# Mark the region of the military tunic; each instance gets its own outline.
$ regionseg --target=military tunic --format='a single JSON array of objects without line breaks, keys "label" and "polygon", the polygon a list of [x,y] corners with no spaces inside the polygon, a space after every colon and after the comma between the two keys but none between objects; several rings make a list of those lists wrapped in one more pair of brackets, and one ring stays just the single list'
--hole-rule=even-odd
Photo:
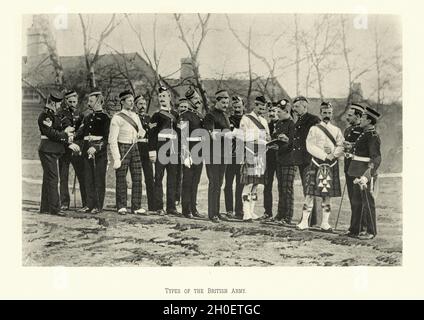
[{"label": "military tunic", "polygon": [[[242,200],[242,196],[243,186],[241,183],[241,163],[237,163],[237,158],[236,156],[238,151],[236,147],[237,145],[236,138],[234,138],[233,143],[233,151],[231,164],[227,165],[225,173],[225,184],[224,191],[226,211],[231,212],[235,209],[235,216],[239,218],[243,218]],[[243,115],[233,115],[229,117],[230,125],[231,130],[238,129],[240,128],[240,122]],[[234,201],[233,188],[234,177],[236,181],[235,200],[235,208],[233,205]]]},{"label": "military tunic", "polygon": [[[221,187],[223,183],[226,168],[225,157],[232,159],[232,154],[225,154],[225,148],[224,137],[222,134],[218,134],[216,140],[211,139],[209,151],[210,159],[205,158],[206,164],[206,169],[209,182],[208,187],[208,214],[209,220],[219,216]],[[221,132],[224,130],[230,131],[230,123],[226,114],[221,110],[214,108],[207,113],[204,119],[203,127],[210,132],[215,131]],[[213,147],[214,143],[220,143],[220,154],[213,153]]]},{"label": "military tunic", "polygon": [[361,190],[359,184],[354,184],[352,195],[352,222],[349,230],[352,234],[356,235],[363,231],[375,236],[377,232],[376,220],[375,201],[373,194],[373,190],[377,177],[377,170],[381,163],[380,138],[373,126],[364,130],[357,139],[352,151],[353,156],[348,171],[349,176],[355,178],[359,178],[369,171],[370,173],[369,180],[364,190]]},{"label": "military tunic", "polygon": [[[345,154],[344,163],[344,170],[346,182],[347,192],[348,190],[348,196],[351,206],[351,211],[353,211],[352,200],[353,188],[354,184],[353,183],[354,179],[355,178],[348,175],[348,169],[351,162],[351,151],[353,150],[346,150]],[[344,134],[345,141],[354,144],[363,130],[359,125],[353,125],[346,128]],[[355,223],[353,219],[354,217],[352,214],[351,219],[351,226]]]},{"label": "military tunic", "polygon": [[[84,162],[79,154],[74,154],[71,149],[67,149],[59,160],[60,184],[60,195],[62,207],[70,207],[69,184],[69,168],[71,163],[73,167],[78,180],[82,203],[82,207],[86,207],[86,194],[84,176]],[[79,128],[83,120],[82,114],[77,115],[72,107],[64,107],[57,113],[59,118],[60,118],[62,130],[68,127],[72,127],[76,130]],[[77,141],[72,141],[82,147],[82,141]]]},{"label": "military tunic", "polygon": [[[87,195],[87,206],[89,210],[95,209],[102,210],[104,204],[106,185],[106,176],[108,157],[107,148],[110,124],[110,119],[108,115],[102,111],[97,111],[85,117],[82,124],[75,135],[75,139],[79,140],[83,140],[82,151],[82,156],[84,163],[84,169],[85,183]],[[96,150],[94,157],[90,157],[87,152],[90,147],[94,147]]]},{"label": "military tunic", "polygon": [[60,212],[60,202],[58,186],[59,174],[59,165],[58,160],[65,152],[65,147],[69,146],[68,138],[68,134],[62,131],[60,119],[51,109],[45,108],[38,118],[38,125],[41,135],[41,140],[38,151],[43,171],[43,178],[41,196],[41,200],[40,213],[45,213],[56,214]]},{"label": "military tunic", "polygon": [[[277,165],[277,150],[271,148],[267,150],[266,157],[265,185],[264,186],[264,203],[265,215],[272,217],[273,213],[272,212],[272,206],[273,200],[272,193],[274,177],[276,173]],[[271,120],[268,125],[271,137],[273,135],[278,120]]]},{"label": "military tunic", "polygon": [[[195,147],[199,145],[202,140],[202,136],[196,136],[192,131],[202,128],[202,124],[203,120],[200,114],[195,111],[188,110],[180,114],[179,121],[179,125],[181,133],[181,144],[182,146],[181,151],[182,161],[190,156],[192,157],[193,161],[189,169],[187,166],[183,165],[182,170],[182,190],[181,197],[182,211],[183,215],[196,214],[198,213],[196,205],[197,201],[197,194],[203,166],[201,151],[197,152],[195,156],[192,153]],[[188,146],[188,150],[184,149]]]},{"label": "military tunic", "polygon": [[[155,210],[163,210],[164,205],[163,196],[163,177],[166,169],[167,176],[166,199],[166,212],[170,213],[176,211],[176,201],[175,197],[177,168],[178,164],[178,145],[177,126],[178,114],[174,111],[160,110],[153,114],[150,121],[149,146],[149,151],[155,151],[157,155],[155,166],[154,193],[155,197]],[[166,160],[173,160],[166,163],[164,162],[160,155],[163,151],[160,150],[164,145],[169,143],[172,145],[169,149],[166,145],[166,156],[170,158]]]}]

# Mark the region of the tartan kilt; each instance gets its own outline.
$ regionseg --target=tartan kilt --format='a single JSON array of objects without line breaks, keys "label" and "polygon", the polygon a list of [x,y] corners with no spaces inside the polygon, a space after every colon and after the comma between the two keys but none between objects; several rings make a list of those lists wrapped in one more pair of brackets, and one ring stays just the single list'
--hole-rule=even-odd
[{"label": "tartan kilt", "polygon": [[265,158],[259,155],[255,155],[253,163],[248,163],[246,162],[241,165],[241,174],[240,183],[245,185],[250,184],[265,184]]},{"label": "tartan kilt", "polygon": [[[305,191],[306,195],[309,195],[321,197],[327,196],[332,197],[341,197],[341,189],[339,173],[339,166],[337,161],[333,166],[327,165],[321,161],[313,158],[313,160],[307,168],[306,171],[305,182],[306,180],[306,189]],[[317,163],[321,165],[317,167]]]}]

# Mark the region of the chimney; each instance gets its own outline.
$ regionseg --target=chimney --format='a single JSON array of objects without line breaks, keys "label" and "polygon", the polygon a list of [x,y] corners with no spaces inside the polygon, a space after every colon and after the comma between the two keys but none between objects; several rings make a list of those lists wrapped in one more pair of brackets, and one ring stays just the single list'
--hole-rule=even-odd
[{"label": "chimney", "polygon": [[[43,20],[47,19],[41,15],[33,15],[33,21],[31,27],[27,29],[27,57],[37,57],[43,55],[48,54],[47,47],[44,43],[43,34],[42,24],[47,22],[45,21]],[[48,24],[48,19],[47,21]]]},{"label": "chimney", "polygon": [[181,64],[180,79],[185,79],[192,78],[194,77],[193,64],[192,59],[187,57],[181,59]]}]

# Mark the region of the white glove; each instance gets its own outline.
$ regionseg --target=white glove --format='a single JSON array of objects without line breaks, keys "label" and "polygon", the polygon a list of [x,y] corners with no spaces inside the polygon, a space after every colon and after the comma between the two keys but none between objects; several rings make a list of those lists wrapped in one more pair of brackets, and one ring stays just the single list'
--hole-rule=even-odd
[{"label": "white glove", "polygon": [[80,152],[80,148],[77,144],[73,143],[71,144],[67,147],[73,151],[73,152],[78,153]]},{"label": "white glove", "polygon": [[156,162],[157,156],[157,155],[156,151],[149,151],[149,158],[151,162]]},{"label": "white glove", "polygon": [[285,142],[288,142],[289,140],[289,139],[286,135],[282,133],[283,134],[278,135],[278,140]]},{"label": "white glove", "polygon": [[184,166],[187,166],[185,167],[190,168],[193,162],[191,157],[187,157],[184,161]]},{"label": "white glove", "polygon": [[71,133],[75,131],[75,128],[74,128],[70,126],[69,126],[67,127],[66,127],[64,131],[67,133]]},{"label": "white glove", "polygon": [[115,160],[114,163],[113,168],[116,170],[120,168],[121,166],[121,160]]},{"label": "white glove", "polygon": [[47,118],[47,119],[43,121],[43,124],[47,126],[47,127],[51,127],[52,126],[52,122],[51,119]]},{"label": "white glove", "polygon": [[96,154],[96,149],[94,147],[90,147],[87,151],[87,154],[90,156],[94,156],[95,152]]}]

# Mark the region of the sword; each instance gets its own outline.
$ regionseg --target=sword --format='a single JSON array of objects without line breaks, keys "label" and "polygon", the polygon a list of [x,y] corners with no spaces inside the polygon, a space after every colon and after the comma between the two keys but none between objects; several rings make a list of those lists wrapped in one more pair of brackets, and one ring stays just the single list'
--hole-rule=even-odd
[{"label": "sword", "polygon": [[340,214],[343,201],[346,187],[347,185],[347,180],[345,180],[345,184],[344,185],[342,194],[340,203],[337,216],[336,222],[334,230],[336,231],[337,229],[337,227],[339,219]]},{"label": "sword", "polygon": [[76,172],[74,167],[74,176],[73,185],[72,192],[74,200],[74,207],[76,210],[76,195],[75,191],[76,187]]},{"label": "sword", "polygon": [[134,142],[130,147],[126,153],[124,155],[121,160],[121,162],[122,162],[134,146],[137,142]]}]

